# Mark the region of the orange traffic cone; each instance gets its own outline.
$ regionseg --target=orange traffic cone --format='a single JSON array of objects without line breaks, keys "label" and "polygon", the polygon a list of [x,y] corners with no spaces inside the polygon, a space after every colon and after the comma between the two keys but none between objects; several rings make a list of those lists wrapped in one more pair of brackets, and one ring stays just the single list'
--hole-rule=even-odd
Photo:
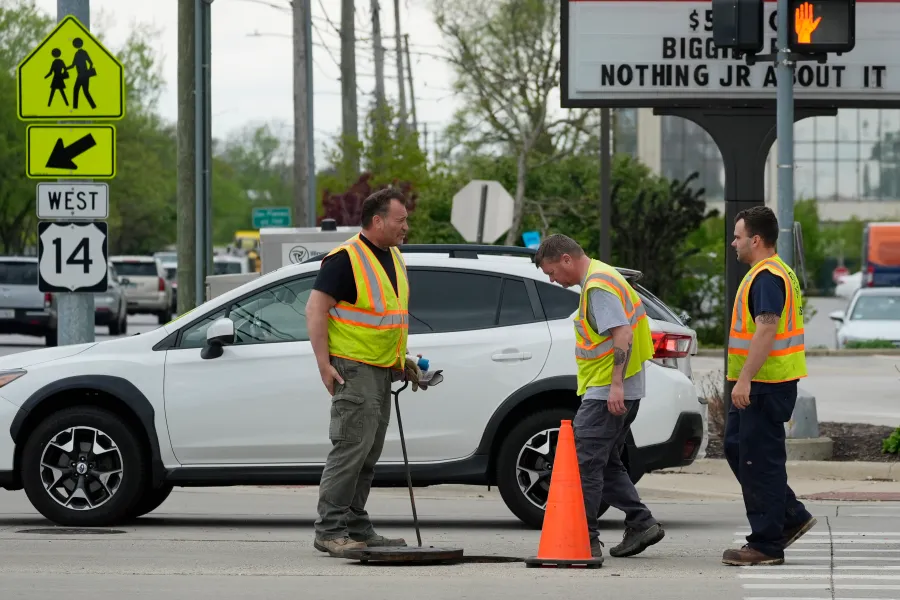
[{"label": "orange traffic cone", "polygon": [[571,420],[562,420],[559,434],[539,547],[537,556],[525,559],[526,567],[549,566],[563,567],[580,566],[591,568],[599,568],[603,562],[603,557],[593,558],[591,553],[580,474],[575,445],[574,434]]}]

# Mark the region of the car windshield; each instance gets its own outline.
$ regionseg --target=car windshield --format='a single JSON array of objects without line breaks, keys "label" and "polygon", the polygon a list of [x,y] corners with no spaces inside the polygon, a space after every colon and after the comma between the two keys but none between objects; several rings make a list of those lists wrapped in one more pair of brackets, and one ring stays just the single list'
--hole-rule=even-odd
[{"label": "car windshield", "polygon": [[236,262],[214,262],[214,275],[233,274],[241,274],[241,265]]},{"label": "car windshield", "polygon": [[169,267],[165,269],[167,279],[172,280],[176,279],[177,273],[177,268],[175,267]]},{"label": "car windshield", "polygon": [[900,321],[900,294],[895,295],[864,295],[859,297],[856,302],[851,316],[851,320],[895,320]]},{"label": "car windshield", "polygon": [[136,276],[157,277],[158,273],[156,263],[154,262],[130,261],[114,262],[114,264],[119,276],[130,277]]},{"label": "car windshield", "polygon": [[0,262],[0,285],[38,285],[38,268],[37,263],[31,262]]}]

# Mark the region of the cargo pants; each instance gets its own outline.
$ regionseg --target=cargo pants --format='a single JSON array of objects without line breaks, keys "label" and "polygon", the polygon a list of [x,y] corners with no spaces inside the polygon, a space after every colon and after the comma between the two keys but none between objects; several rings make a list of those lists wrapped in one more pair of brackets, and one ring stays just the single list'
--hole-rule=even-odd
[{"label": "cargo pants", "polygon": [[350,537],[359,540],[374,536],[374,529],[365,508],[374,476],[374,468],[380,457],[391,415],[391,393],[392,369],[373,366],[341,358],[331,357],[331,363],[344,381],[344,385],[335,381],[334,394],[331,400],[329,435],[332,445],[320,481],[318,507],[318,518],[315,524],[316,537],[322,540]]},{"label": "cargo pants", "polygon": [[621,455],[627,436],[640,408],[640,400],[625,400],[626,415],[613,415],[608,409],[607,400],[584,398],[573,420],[573,428],[579,465],[589,536],[590,540],[599,539],[598,512],[603,501],[625,513],[625,526],[641,532],[657,523],[648,507],[643,503],[621,459]]},{"label": "cargo pants", "polygon": [[751,394],[749,406],[741,411],[736,408],[730,398],[725,401],[729,403],[723,445],[727,462],[740,484],[751,533],[746,539],[750,547],[769,556],[784,558],[784,532],[808,521],[812,516],[790,487],[787,480],[785,434],[784,424],[792,417],[797,395],[795,391]]}]

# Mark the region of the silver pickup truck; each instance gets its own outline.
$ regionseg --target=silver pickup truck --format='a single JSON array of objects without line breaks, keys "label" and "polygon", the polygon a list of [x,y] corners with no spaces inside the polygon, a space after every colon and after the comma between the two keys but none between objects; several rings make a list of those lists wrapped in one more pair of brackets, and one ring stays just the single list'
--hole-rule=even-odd
[{"label": "silver pickup truck", "polygon": [[0,257],[0,334],[14,334],[44,337],[48,346],[57,346],[57,317],[55,300],[52,294],[38,291],[38,262],[36,257]]}]

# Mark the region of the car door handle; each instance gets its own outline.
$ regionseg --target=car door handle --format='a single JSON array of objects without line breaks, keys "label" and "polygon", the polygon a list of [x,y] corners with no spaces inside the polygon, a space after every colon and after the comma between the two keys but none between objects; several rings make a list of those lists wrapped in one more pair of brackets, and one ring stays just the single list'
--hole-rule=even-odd
[{"label": "car door handle", "polygon": [[501,362],[506,361],[527,360],[533,357],[530,352],[507,352],[505,353],[496,353],[492,355],[491,360]]}]

